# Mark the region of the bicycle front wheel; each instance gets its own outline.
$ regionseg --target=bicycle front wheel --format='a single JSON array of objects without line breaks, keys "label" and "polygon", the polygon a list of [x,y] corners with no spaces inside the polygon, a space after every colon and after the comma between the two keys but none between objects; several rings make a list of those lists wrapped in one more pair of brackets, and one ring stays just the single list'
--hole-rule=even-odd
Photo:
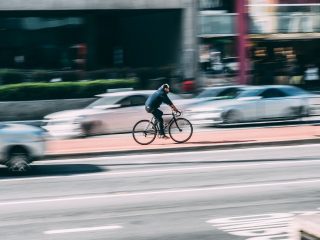
[{"label": "bicycle front wheel", "polygon": [[191,137],[193,133],[193,127],[192,125],[187,119],[183,118],[177,118],[174,122],[173,120],[169,127],[169,133],[170,137],[176,142],[179,143],[183,143],[189,140]]},{"label": "bicycle front wheel", "polygon": [[151,121],[147,120],[142,120],[138,122],[137,122],[133,128],[132,134],[135,141],[139,144],[143,145],[147,145],[153,142],[156,137],[157,131],[155,126]]}]

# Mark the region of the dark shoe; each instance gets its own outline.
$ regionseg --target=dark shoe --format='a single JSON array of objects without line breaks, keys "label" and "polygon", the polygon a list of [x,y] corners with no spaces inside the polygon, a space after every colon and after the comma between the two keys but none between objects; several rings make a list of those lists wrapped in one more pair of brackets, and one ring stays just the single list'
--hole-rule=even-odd
[{"label": "dark shoe", "polygon": [[165,139],[163,140],[167,140],[171,138],[165,135],[160,135],[160,138]]}]

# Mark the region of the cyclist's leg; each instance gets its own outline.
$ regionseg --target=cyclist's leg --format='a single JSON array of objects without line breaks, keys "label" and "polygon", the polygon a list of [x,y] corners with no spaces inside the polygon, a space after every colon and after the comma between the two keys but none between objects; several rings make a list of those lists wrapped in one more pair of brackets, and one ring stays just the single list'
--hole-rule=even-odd
[{"label": "cyclist's leg", "polygon": [[161,110],[157,109],[155,109],[152,113],[157,120],[158,121],[159,131],[160,135],[165,135],[164,131],[164,127],[163,118],[162,119],[163,112]]},{"label": "cyclist's leg", "polygon": [[[145,107],[146,112],[152,114],[153,115],[155,119],[154,124],[157,125],[158,120],[157,119],[154,113],[153,114],[154,110],[155,109],[150,108],[152,107],[146,106]],[[153,121],[153,120],[154,119],[150,120]]]}]

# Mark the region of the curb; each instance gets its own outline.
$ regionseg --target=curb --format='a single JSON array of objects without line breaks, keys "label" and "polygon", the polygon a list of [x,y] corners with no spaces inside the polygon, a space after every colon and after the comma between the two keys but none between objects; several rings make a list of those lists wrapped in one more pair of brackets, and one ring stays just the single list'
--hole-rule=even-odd
[{"label": "curb", "polygon": [[260,146],[287,146],[301,144],[307,144],[320,143],[320,138],[311,138],[313,139],[289,140],[282,141],[262,142],[238,143],[231,144],[211,145],[192,146],[186,147],[161,148],[149,149],[131,149],[123,150],[101,151],[97,152],[77,153],[48,154],[44,158],[44,160],[48,159],[53,160],[69,158],[79,158],[99,156],[103,155],[106,156],[114,156],[134,154],[162,153],[187,152],[194,151],[194,150],[198,151],[213,150],[222,150],[233,149],[238,148],[239,149],[255,147]]}]

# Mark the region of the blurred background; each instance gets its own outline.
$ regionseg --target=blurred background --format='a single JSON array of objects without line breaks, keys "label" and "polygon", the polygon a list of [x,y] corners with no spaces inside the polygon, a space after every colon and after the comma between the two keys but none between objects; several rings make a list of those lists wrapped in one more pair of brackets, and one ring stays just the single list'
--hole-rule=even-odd
[{"label": "blurred background", "polygon": [[[13,174],[31,174],[24,177],[13,178],[0,167],[1,183],[7,185],[0,194],[3,222],[0,218],[0,232],[3,239],[44,239],[44,234],[71,234],[63,239],[220,239],[289,239],[288,221],[301,214],[294,229],[298,239],[310,240],[319,239],[320,217],[308,219],[311,214],[319,214],[319,196],[320,53],[320,0],[22,0],[4,1],[0,3],[0,165],[5,165]],[[183,135],[187,126],[193,139],[184,145],[162,140],[148,148],[137,144],[131,134],[134,125],[141,119],[151,119],[152,115],[145,111],[145,101],[164,83],[169,83],[172,91],[168,96],[194,127],[181,124],[177,133]],[[114,235],[94,230],[117,230]],[[140,138],[147,138],[150,131],[144,130]],[[43,158],[49,161],[39,161],[30,168],[30,163]],[[317,229],[317,234],[308,235],[313,229]],[[170,113],[168,105],[161,109]],[[164,116],[166,124],[172,116]],[[114,223],[123,225],[101,226]],[[300,228],[314,226],[312,230]]]},{"label": "blurred background", "polygon": [[[320,4],[318,0],[234,0],[138,1],[123,0],[119,1],[62,1],[50,2],[20,1],[0,3],[0,98],[1,104],[0,121],[37,120],[52,112],[85,107],[96,99],[95,95],[105,93],[107,89],[122,88],[130,88],[142,90],[156,89],[163,83],[169,83],[174,93],[183,94],[187,97],[193,97],[207,87],[222,85],[294,85],[316,93],[320,88],[319,70],[320,58]],[[38,102],[28,103],[34,100]]]}]

